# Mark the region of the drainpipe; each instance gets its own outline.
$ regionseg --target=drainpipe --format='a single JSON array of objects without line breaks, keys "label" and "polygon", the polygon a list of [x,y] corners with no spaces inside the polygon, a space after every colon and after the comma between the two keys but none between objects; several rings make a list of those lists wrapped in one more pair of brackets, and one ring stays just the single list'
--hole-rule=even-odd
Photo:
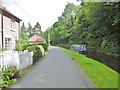
[{"label": "drainpipe", "polygon": [[4,48],[4,41],[3,28],[3,13],[4,11],[2,9],[1,18],[1,30],[2,42],[2,48]]}]

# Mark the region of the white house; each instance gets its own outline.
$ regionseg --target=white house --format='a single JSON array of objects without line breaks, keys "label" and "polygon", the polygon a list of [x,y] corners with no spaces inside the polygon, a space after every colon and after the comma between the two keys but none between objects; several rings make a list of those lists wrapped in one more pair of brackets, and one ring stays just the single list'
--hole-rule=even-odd
[{"label": "white house", "polygon": [[16,42],[19,38],[20,24],[21,19],[20,19],[9,11],[4,7],[3,6],[2,0],[0,0],[0,47],[5,49],[6,50],[14,50],[16,45]]}]

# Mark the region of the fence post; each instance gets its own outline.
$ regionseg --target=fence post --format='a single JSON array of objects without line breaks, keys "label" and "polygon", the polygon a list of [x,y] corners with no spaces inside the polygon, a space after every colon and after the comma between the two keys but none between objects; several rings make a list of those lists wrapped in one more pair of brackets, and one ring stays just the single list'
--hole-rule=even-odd
[{"label": "fence post", "polygon": [[0,69],[4,68],[3,67],[3,52],[0,52]]}]

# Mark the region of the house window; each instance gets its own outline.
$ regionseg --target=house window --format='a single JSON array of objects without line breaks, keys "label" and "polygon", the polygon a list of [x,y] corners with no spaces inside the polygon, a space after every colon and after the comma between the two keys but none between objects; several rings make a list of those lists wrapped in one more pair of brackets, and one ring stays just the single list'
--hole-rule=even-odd
[{"label": "house window", "polygon": [[5,50],[11,50],[12,45],[11,40],[11,38],[5,38]]},{"label": "house window", "polygon": [[12,18],[11,20],[11,29],[14,29],[14,24],[15,22]]}]

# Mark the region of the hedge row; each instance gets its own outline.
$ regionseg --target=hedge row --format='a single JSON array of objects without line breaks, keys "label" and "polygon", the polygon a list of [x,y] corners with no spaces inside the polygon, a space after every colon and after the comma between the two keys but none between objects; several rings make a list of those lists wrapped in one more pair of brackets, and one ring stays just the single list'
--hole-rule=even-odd
[{"label": "hedge row", "polygon": [[38,44],[27,44],[21,45],[17,45],[15,50],[18,51],[22,51],[26,50],[27,47],[35,45],[42,45],[45,51],[49,50],[48,49],[48,45],[45,43],[42,43]]},{"label": "hedge row", "polygon": [[33,51],[33,63],[34,63],[38,60],[43,56],[45,55],[45,53],[48,49],[48,45],[45,43],[41,43],[39,44],[31,44],[21,45],[17,48],[16,49],[16,50],[21,51],[28,50],[29,52]]},{"label": "hedge row", "polygon": [[33,63],[35,63],[41,56],[42,58],[42,52],[40,48],[36,45],[32,45],[34,46],[30,46],[26,48],[29,52],[33,51]]}]

